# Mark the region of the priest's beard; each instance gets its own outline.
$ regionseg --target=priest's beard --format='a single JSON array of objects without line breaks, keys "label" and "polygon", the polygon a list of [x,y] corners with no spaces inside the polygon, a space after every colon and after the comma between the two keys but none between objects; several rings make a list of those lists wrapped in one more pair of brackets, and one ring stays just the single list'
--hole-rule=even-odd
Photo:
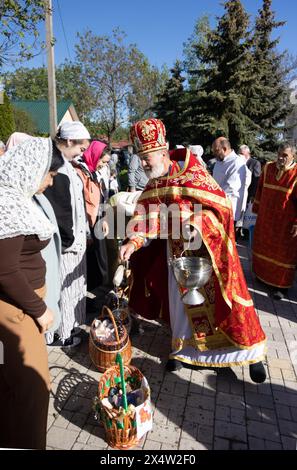
[{"label": "priest's beard", "polygon": [[146,169],[144,170],[146,175],[149,179],[158,178],[164,175],[165,172],[163,163],[159,163],[152,169]]}]

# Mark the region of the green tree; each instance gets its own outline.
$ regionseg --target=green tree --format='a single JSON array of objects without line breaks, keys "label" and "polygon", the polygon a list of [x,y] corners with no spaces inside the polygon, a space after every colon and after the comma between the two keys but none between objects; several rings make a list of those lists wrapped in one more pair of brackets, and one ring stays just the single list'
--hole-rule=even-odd
[{"label": "green tree", "polygon": [[191,140],[198,142],[205,146],[209,145],[216,136],[223,135],[229,138],[233,146],[236,147],[243,142],[250,144],[254,142],[255,134],[258,128],[246,113],[247,91],[254,78],[249,71],[249,66],[251,59],[251,54],[250,50],[251,44],[250,34],[248,30],[249,24],[249,18],[240,0],[229,0],[224,3],[225,12],[222,17],[218,19],[218,23],[215,29],[209,31],[203,44],[198,44],[196,50],[199,67],[193,73],[201,76],[201,86],[189,93],[189,103],[190,109],[188,119],[192,122]]},{"label": "green tree", "polygon": [[92,89],[84,79],[84,76],[80,64],[69,61],[66,61],[56,68],[57,100],[71,100],[75,107],[81,121],[85,122],[89,114],[92,109],[94,98]]},{"label": "green tree", "polygon": [[278,52],[276,48],[279,43],[279,38],[274,39],[272,38],[274,30],[284,25],[284,21],[276,21],[275,14],[272,10],[272,0],[263,0],[263,4],[258,13],[255,24],[253,50],[253,60],[250,69],[252,74],[255,78],[250,89],[250,98],[247,104],[247,108],[251,119],[256,123],[260,130],[257,141],[258,145],[258,152],[260,156],[273,152],[277,149],[284,127],[285,119],[292,109],[289,99],[289,90],[286,78],[291,66],[287,67],[287,54]]},{"label": "green tree", "polygon": [[127,120],[127,100],[131,87],[131,77],[134,72],[134,62],[137,51],[134,45],[127,46],[124,44],[125,34],[118,30],[114,30],[112,36],[96,36],[89,30],[84,35],[78,34],[79,41],[76,47],[76,62],[80,64],[85,81],[92,92],[92,120],[100,122],[107,138],[111,142],[114,132]]},{"label": "green tree", "polygon": [[13,113],[13,109],[8,97],[7,97],[6,93],[0,92],[0,93],[4,93],[1,95],[0,110],[0,139],[4,142],[6,142],[11,134],[16,131],[15,130],[15,125]]},{"label": "green tree", "polygon": [[147,58],[142,54],[140,54],[135,58],[136,62],[133,76],[131,76],[131,90],[128,95],[127,100],[129,111],[129,121],[132,122],[150,117],[153,111],[157,99],[157,95],[164,90],[165,84],[169,77],[168,69],[164,65],[160,71],[156,66],[151,66]]},{"label": "green tree", "polygon": [[[91,91],[82,77],[80,65],[67,61],[56,68],[56,78],[57,100],[70,100],[72,101],[81,120],[84,120],[88,114],[92,106],[89,101],[92,101]],[[47,69],[43,67],[37,68],[30,68],[20,67],[14,71],[4,74],[4,83],[6,91],[12,100],[48,100],[48,86]]]},{"label": "green tree", "polygon": [[158,95],[158,100],[155,106],[154,110],[158,118],[162,119],[165,125],[168,140],[171,148],[172,148],[177,144],[183,144],[187,143],[187,131],[184,116],[186,108],[185,94],[183,82],[186,80],[182,75],[182,67],[180,62],[176,61],[175,65],[171,70],[171,77],[167,82],[164,90],[162,94]]},{"label": "green tree", "polygon": [[48,100],[48,93],[47,70],[43,67],[30,69],[25,67],[20,67],[14,71],[4,74],[4,84],[7,93],[12,100]]},{"label": "green tree", "polygon": [[[90,93],[90,119],[96,122],[100,122],[109,141],[113,140],[113,135],[119,127],[126,126],[129,120],[129,114],[133,119],[137,116],[145,116],[148,106],[154,101],[152,97],[157,87],[152,80],[147,89],[148,80],[157,75],[156,71],[150,67],[144,56],[134,44],[125,45],[125,34],[116,28],[110,36],[96,36],[89,30],[83,35],[78,34],[79,41],[76,47],[76,62],[81,68],[81,73]],[[160,80],[154,78],[156,83]]]},{"label": "green tree", "polygon": [[[89,131],[91,135],[94,139],[99,139],[107,140],[107,135],[106,137],[104,125],[98,121],[95,121],[90,119],[86,119],[85,124]],[[130,127],[118,127],[114,133],[113,136],[113,141],[123,140],[127,140],[129,139],[129,135]]]},{"label": "green tree", "polygon": [[183,63],[183,67],[186,73],[188,83],[190,89],[197,89],[202,83],[202,73],[199,72],[204,71],[207,66],[205,63],[203,64],[200,59],[201,51],[207,47],[208,41],[208,37],[210,30],[209,16],[205,15],[200,18],[198,18],[194,27],[194,31],[187,41],[183,45],[183,52],[184,58]]},{"label": "green tree", "polygon": [[[102,128],[102,133],[112,140],[114,132],[123,126],[127,128],[128,122],[145,117],[151,113],[151,109],[156,99],[156,94],[161,91],[168,76],[168,70],[164,67],[160,70],[156,67],[150,65],[146,57],[139,51],[135,45],[125,45],[125,34],[116,29],[111,36],[96,36],[90,31],[83,35],[78,35],[78,41],[75,61],[66,61],[56,68],[57,100],[71,99],[81,120],[94,126]],[[43,67],[32,69],[21,67],[14,71],[4,74],[5,89],[12,100],[48,100],[47,70]]]},{"label": "green tree", "polygon": [[114,141],[127,140],[129,141],[130,130],[130,126],[126,127],[120,126],[115,132],[113,136]]},{"label": "green tree", "polygon": [[[0,70],[6,63],[19,60],[29,59],[33,57],[38,41],[39,34],[38,29],[39,22],[44,20],[45,14],[45,0],[0,0]],[[24,39],[26,35],[26,40]]]},{"label": "green tree", "polygon": [[105,140],[106,139],[106,135],[104,133],[104,128],[99,121],[93,120],[86,118],[84,122],[84,123],[93,139],[101,139]]},{"label": "green tree", "polygon": [[19,132],[23,132],[28,134],[31,135],[37,135],[38,131],[37,127],[35,123],[29,114],[25,111],[15,107],[13,107],[13,113],[15,125],[15,129]]}]

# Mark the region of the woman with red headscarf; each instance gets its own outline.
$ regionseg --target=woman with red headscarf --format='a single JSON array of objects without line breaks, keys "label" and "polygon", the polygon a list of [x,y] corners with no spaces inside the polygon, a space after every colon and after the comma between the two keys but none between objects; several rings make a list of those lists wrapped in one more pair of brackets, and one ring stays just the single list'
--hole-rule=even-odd
[{"label": "woman with red headscarf", "polygon": [[99,141],[93,141],[87,150],[85,151],[80,159],[74,163],[76,169],[83,182],[84,188],[84,195],[86,207],[86,211],[90,229],[92,229],[95,225],[98,217],[99,205],[101,201],[101,191],[100,182],[98,181],[96,173],[99,169],[108,164],[110,158],[110,154],[106,144]]},{"label": "woman with red headscarf", "polygon": [[[84,194],[85,204],[89,228],[87,256],[87,269],[88,289],[92,290],[99,285],[103,286],[108,283],[108,266],[105,239],[99,241],[94,234],[94,227],[100,215],[100,203],[104,202],[101,182],[98,180],[97,171],[107,165],[110,159],[110,153],[106,144],[100,141],[93,141],[80,159],[73,163],[78,174],[82,180],[84,188]],[[103,231],[107,236],[108,230],[108,226],[106,222],[102,222],[102,227]]]}]

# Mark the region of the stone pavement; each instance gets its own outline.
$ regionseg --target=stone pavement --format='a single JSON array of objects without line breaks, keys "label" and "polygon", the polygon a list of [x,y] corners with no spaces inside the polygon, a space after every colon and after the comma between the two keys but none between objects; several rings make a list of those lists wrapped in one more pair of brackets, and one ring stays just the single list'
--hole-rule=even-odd
[{"label": "stone pavement", "polygon": [[[290,292],[290,300],[272,301],[267,292],[255,279],[250,270],[250,252],[242,242],[238,248],[248,285],[263,327],[268,338],[268,352],[266,365],[268,377],[264,384],[258,385],[251,382],[247,367],[213,370],[209,369],[193,370],[185,368],[175,373],[165,373],[164,368],[169,350],[170,336],[167,328],[155,322],[143,321],[144,335],[132,337],[133,355],[132,364],[136,365],[146,376],[151,387],[154,416],[153,430],[144,436],[138,448],[149,450],[206,450],[211,449],[258,450],[296,450],[297,430],[297,282]],[[65,353],[61,348],[48,347],[52,386],[48,423],[48,449],[77,449],[100,450],[109,448],[104,439],[104,430],[93,417],[92,400],[96,393],[98,380],[101,376],[92,365],[88,355],[88,338],[86,325],[81,346],[74,352]]]}]

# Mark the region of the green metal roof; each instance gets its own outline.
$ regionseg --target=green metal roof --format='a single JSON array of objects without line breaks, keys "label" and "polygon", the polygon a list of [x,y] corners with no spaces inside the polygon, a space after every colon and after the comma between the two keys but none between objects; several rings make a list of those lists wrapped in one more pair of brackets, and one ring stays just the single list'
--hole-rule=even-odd
[{"label": "green metal roof", "polygon": [[[18,100],[16,101],[12,101],[13,106],[27,112],[31,117],[36,126],[38,131],[42,134],[49,134],[50,130],[49,121],[49,108],[48,101],[43,100],[31,101],[26,101]],[[57,102],[57,119],[58,125],[60,122],[72,103],[71,100],[67,100],[63,101]]]}]

